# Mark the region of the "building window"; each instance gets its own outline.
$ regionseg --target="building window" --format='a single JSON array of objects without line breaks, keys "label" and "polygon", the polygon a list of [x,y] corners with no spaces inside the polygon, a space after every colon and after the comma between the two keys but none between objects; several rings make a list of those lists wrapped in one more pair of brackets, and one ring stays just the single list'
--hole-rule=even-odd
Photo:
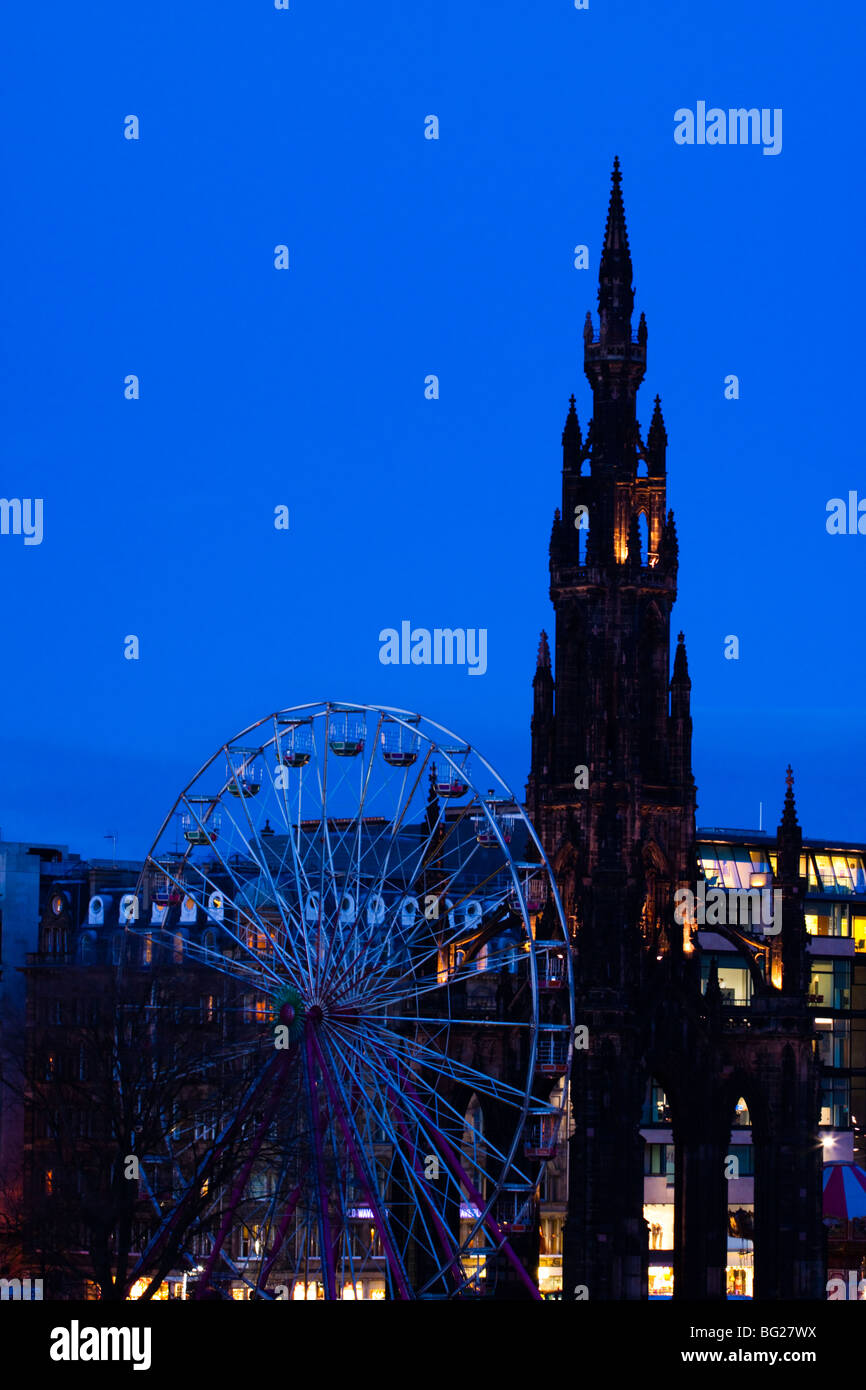
[{"label": "building window", "polygon": [[850,1066],[850,1030],[848,1020],[835,1020],[815,1019],[815,1027],[817,1042],[817,1055],[825,1066],[833,1068],[846,1068]]},{"label": "building window", "polygon": [[807,912],[805,916],[807,930],[811,935],[827,937],[848,937],[851,933],[850,908],[845,904],[830,903],[821,905],[820,912]]},{"label": "building window", "polygon": [[851,962],[846,959],[830,959],[812,958],[810,966],[809,1002],[815,1007],[823,1007],[835,1009],[850,1009]]},{"label": "building window", "polygon": [[664,1089],[651,1078],[648,1082],[641,1119],[641,1124],[647,1126],[672,1124],[670,1110]]},{"label": "building window", "polygon": [[836,1128],[848,1128],[850,1117],[850,1080],[838,1078],[824,1082],[821,1087],[820,1100],[820,1125]]},{"label": "building window", "polygon": [[664,1176],[668,1185],[673,1185],[675,1180],[675,1146],[671,1144],[646,1144],[644,1150],[644,1172],[646,1176]]},{"label": "building window", "polygon": [[[719,985],[722,1003],[728,1005],[741,1007],[750,1004],[752,992],[752,982],[748,967],[725,963],[726,958],[717,956]],[[703,992],[705,992],[712,961],[705,953],[701,962]],[[734,956],[726,959],[736,959]]]},{"label": "building window", "polygon": [[[726,1159],[726,1169],[731,1170],[730,1175],[732,1178],[754,1176],[754,1150],[751,1145],[735,1144],[729,1144]],[[734,1160],[734,1164],[729,1163],[730,1158]]]}]

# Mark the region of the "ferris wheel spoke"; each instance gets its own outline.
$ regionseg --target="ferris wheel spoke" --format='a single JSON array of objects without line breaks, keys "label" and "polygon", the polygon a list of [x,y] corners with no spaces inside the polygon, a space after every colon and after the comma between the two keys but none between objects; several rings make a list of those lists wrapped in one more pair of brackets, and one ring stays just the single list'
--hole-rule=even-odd
[{"label": "ferris wheel spoke", "polygon": [[461,1277],[458,1242],[445,1224],[429,1191],[429,1182],[424,1176],[406,1121],[401,1111],[398,1097],[389,1085],[388,1093],[395,1122],[402,1138],[407,1155],[411,1155],[411,1170],[415,1178],[415,1189],[427,1210],[435,1232],[435,1237],[443,1258],[445,1275],[455,1286],[458,1293],[465,1284]]},{"label": "ferris wheel spoke", "polygon": [[[384,1064],[370,1055],[372,1048],[362,1053],[356,1044],[342,1035],[339,1039],[343,1049],[348,1048],[357,1058],[363,1075],[368,1079],[365,1087],[363,1080],[359,1081],[365,1096],[369,1096],[369,1087],[370,1076],[375,1077],[380,1085],[388,1085],[393,1075]],[[450,1123],[459,1124],[462,1128],[466,1123],[466,1118],[454,1107],[429,1083],[423,1083],[430,1092],[431,1099],[437,1111],[442,1110]],[[494,1145],[485,1139],[485,1147],[504,1168],[507,1163],[507,1157]],[[474,1091],[481,1101],[481,1086],[470,1077],[463,1076],[459,1079],[469,1089]],[[422,1112],[412,1105],[414,1123],[419,1123]],[[501,1096],[487,1092],[488,1098],[501,1103]],[[484,1175],[492,1181],[497,1180],[492,1172]],[[437,1075],[448,1076],[448,1073],[437,1071]],[[387,1127],[388,1121],[383,1112],[380,1118],[384,1118]],[[393,1061],[399,1065],[398,1060],[395,1056]],[[379,1047],[376,1056],[382,1051]],[[440,1056],[434,1053],[434,1059]],[[353,1068],[349,1068],[356,1074]]]},{"label": "ferris wheel spoke", "polygon": [[266,1217],[262,1221],[260,1234],[261,1250],[259,1269],[254,1288],[254,1297],[264,1292],[270,1272],[281,1251],[299,1199],[303,1189],[300,1180],[289,1194],[283,1214],[274,1234],[273,1244],[268,1250],[268,1244],[274,1231],[274,1223],[281,1193],[287,1180],[293,1155],[287,1145],[282,1155],[282,1161],[279,1167]]},{"label": "ferris wheel spoke", "polygon": [[200,1192],[203,1180],[207,1177],[216,1161],[234,1138],[260,1093],[269,1082],[278,1062],[278,1058],[272,1058],[250,1084],[238,1110],[200,1160],[173,1210],[162,1222],[140,1257],[130,1281],[134,1282],[139,1270],[146,1268],[179,1225],[182,1217],[196,1191]]},{"label": "ferris wheel spoke", "polygon": [[309,1111],[310,1129],[315,1179],[319,1244],[326,1300],[334,1300],[336,1296],[336,1276],[334,1262],[334,1248],[330,1220],[328,1197],[322,1147],[322,1133],[314,1067],[314,1056],[311,1031],[306,1030],[304,1041],[305,1057],[305,1078]]},{"label": "ferris wheel spoke", "polygon": [[285,1075],[288,1057],[280,1058],[273,1091],[252,1142],[251,1148],[233,1189],[209,1259],[205,1267],[199,1290],[199,1298],[208,1286],[213,1269],[237,1208],[242,1198],[245,1187],[259,1151],[264,1140],[268,1125],[275,1112],[285,1084]]},{"label": "ferris wheel spoke", "polygon": [[[245,900],[236,900],[234,896],[224,891],[200,866],[196,865],[196,869],[204,885],[219,893],[237,914],[239,923],[250,932],[262,933],[273,948],[275,956],[279,954],[281,963],[285,969],[291,970],[293,964],[299,980],[303,974],[302,965],[296,953],[292,950],[293,961],[282,951],[282,947],[272,931],[270,923],[263,919],[256,905]],[[220,928],[259,963],[261,959],[259,953],[240,937],[231,931],[223,918]],[[241,899],[245,899],[246,887],[238,883],[230,867],[215,846],[219,861],[225,871],[232,879]],[[282,933],[288,945],[291,940],[291,933]]]},{"label": "ferris wheel spoke", "polygon": [[415,1038],[409,1039],[379,1023],[373,1035],[380,1045],[388,1044],[408,1064],[419,1059],[438,1075],[462,1084],[474,1090],[481,1100],[482,1095],[498,1103],[522,1112],[527,1104],[527,1093],[455,1059]]},{"label": "ferris wheel spoke", "polygon": [[[449,882],[443,885],[440,882],[440,890],[437,896],[440,900],[447,895],[449,884],[465,870],[468,859],[459,863],[457,867],[449,871]],[[417,862],[406,873],[404,882],[406,889],[410,890],[414,888],[417,892],[415,881],[419,871]],[[453,912],[467,897],[471,896],[471,891],[463,895],[465,896],[456,904],[452,905],[451,911]],[[382,889],[379,885],[371,885],[370,897],[375,890],[381,893]],[[374,960],[378,960],[381,955],[383,947],[378,947],[374,956]],[[380,879],[381,884],[384,885],[384,880],[385,874],[383,869]],[[426,852],[422,845],[420,857],[422,860]],[[494,870],[493,874],[489,875],[488,879],[494,877],[498,870]],[[402,867],[402,861],[398,867]],[[488,881],[482,879],[482,883]],[[463,818],[461,814],[460,821]],[[457,929],[459,934],[460,929]]]},{"label": "ferris wheel spoke", "polygon": [[[424,944],[422,937],[426,933],[429,938],[428,953],[435,951],[438,955],[460,942],[469,945],[483,933],[486,921],[488,930],[496,913],[506,905],[506,893],[502,894],[498,901],[494,900],[478,923],[470,927],[457,921],[458,910],[471,898],[475,896],[498,871],[494,871],[471,890],[466,892],[440,915],[428,920],[426,913],[402,942],[405,953],[417,952],[422,953]],[[390,937],[387,933],[382,933],[382,941],[375,949],[371,959],[366,965],[365,973],[367,980],[392,973],[384,953]],[[453,923],[449,932],[437,933],[430,925],[430,921],[437,922],[449,920]],[[448,885],[444,885],[436,896],[438,901],[447,900]],[[429,988],[438,988],[445,982],[437,978],[431,981]],[[513,930],[504,921],[502,931]]]},{"label": "ferris wheel spoke", "polygon": [[[541,1295],[537,1287],[530,1278],[498,1224],[489,1213],[489,1208],[484,1212],[484,1200],[461,1165],[446,1135],[434,1127],[437,1147],[443,1158],[450,1163],[459,1176],[471,1199],[484,1213],[481,1218],[482,1223],[492,1238],[497,1249],[504,1253],[534,1301],[541,1301]],[[411,1095],[413,1090],[412,1083],[407,1080],[407,1087]]]},{"label": "ferris wheel spoke", "polygon": [[[270,889],[271,901],[280,913],[282,935],[288,939],[289,931],[282,909],[282,904],[271,874],[267,853],[253,822],[247,803],[248,798],[241,792],[240,799],[254,844],[246,843],[246,847],[251,852],[250,856],[258,868],[260,873],[266,876]],[[288,958],[284,956],[282,950],[273,934],[267,932],[275,950],[281,955],[284,964],[288,964]],[[232,761],[227,748],[223,748],[230,765]],[[240,790],[236,770],[235,780]]]},{"label": "ferris wheel spoke", "polygon": [[[427,1112],[417,1101],[417,1097],[404,1091],[401,1099],[394,1097],[394,1106],[398,1114],[402,1108],[425,1137],[426,1144],[438,1154],[447,1179],[454,1191],[454,1200],[460,1206],[463,1189],[472,1197],[478,1212],[470,1238],[484,1225],[484,1219],[492,1202],[486,1203],[459,1163],[455,1162],[453,1151],[445,1152],[441,1145],[442,1129],[430,1119]],[[496,1176],[479,1169],[481,1179],[495,1190]],[[462,1129],[467,1120],[452,1109],[452,1116]],[[429,1188],[425,1186],[422,1196],[436,1210]],[[496,1233],[497,1242],[501,1242],[502,1234],[494,1222],[489,1228]],[[463,1275],[460,1287],[465,1287],[472,1281]],[[447,1187],[442,1199],[443,1204],[447,1205]],[[437,1212],[441,1223],[443,1216]],[[409,1171],[404,1159],[404,1168]],[[365,1089],[365,1094],[369,1096],[369,1090]]]},{"label": "ferris wheel spoke", "polygon": [[[238,936],[232,932],[228,925],[223,921],[219,925],[221,929],[235,944],[243,950],[254,960],[259,971],[270,976],[275,981],[279,982],[280,977],[277,972],[266,966],[259,956]],[[183,881],[176,878],[169,868],[157,861],[149,860],[160,872],[174,883],[181,893],[185,893],[189,896],[188,889],[189,885]],[[193,862],[185,866],[197,872],[204,882],[210,886],[211,882],[200,866]],[[235,903],[233,899],[228,898],[240,916],[242,910],[249,920],[251,926],[255,925],[251,920],[246,909]],[[221,966],[214,965],[214,968],[221,969],[223,974],[231,974],[235,972],[225,968],[225,957]],[[204,952],[207,948],[202,947],[193,942],[186,942],[197,952]],[[227,872],[231,873],[221,856],[219,856]],[[214,891],[221,891],[213,884]],[[206,909],[206,904],[198,904]],[[223,893],[224,898],[230,896]],[[173,934],[166,932],[167,936]]]},{"label": "ferris wheel spoke", "polygon": [[[360,874],[360,865],[362,842],[362,825],[366,800],[374,763],[374,756],[382,725],[384,715],[380,713],[373,741],[373,751],[367,755],[365,772],[363,757],[367,742],[367,736],[365,731],[361,768],[361,785],[357,815],[349,820],[343,835],[337,835],[335,844],[331,842],[329,829],[329,854],[333,873],[333,851],[345,846],[349,863],[357,854],[356,884]],[[343,930],[343,917],[339,895],[335,890],[335,907],[338,930],[331,932],[322,972],[329,968],[331,954],[339,932],[340,947],[345,949],[345,934]],[[346,878],[348,888],[349,874],[347,870]],[[327,818],[323,817],[323,824],[327,825]],[[359,902],[356,912],[362,910]]]},{"label": "ferris wheel spoke", "polygon": [[375,1182],[357,1145],[354,1122],[346,1103],[339,1077],[329,1069],[316,1034],[311,1031],[309,1035],[310,1044],[317,1057],[335,1116],[342,1132],[359,1181],[364,1189],[374,1213],[377,1227],[388,1257],[392,1275],[401,1299],[411,1298],[406,1271],[397,1251],[389,1221],[379,1201]]},{"label": "ferris wheel spoke", "polygon": [[[369,1131],[373,1120],[390,1141],[392,1156],[388,1179],[398,1164],[417,1195],[422,1198],[435,1219],[434,1226],[441,1236],[442,1220],[429,1189],[429,1183],[422,1175],[417,1161],[418,1143],[423,1141],[423,1147],[429,1150],[430,1142],[420,1131],[414,1146],[408,1132],[389,1078],[372,1069],[360,1069],[351,1062],[350,1054],[360,1057],[356,1049],[349,1047],[349,1053],[337,1046],[333,1038],[329,1044],[331,1051],[335,1051],[346,1074],[354,1079],[356,1093],[363,1097],[363,1110]],[[431,1250],[435,1242],[425,1219],[421,1217]],[[402,1223],[408,1241],[413,1235],[411,1228]],[[459,1206],[459,1188],[455,1188],[454,1195]],[[447,1198],[447,1188],[442,1200]]]},{"label": "ferris wheel spoke", "polygon": [[[395,841],[398,828],[411,802],[411,793],[401,812],[401,803],[407,783],[408,768],[405,773],[397,803],[392,816],[386,818],[386,823],[381,830],[370,838],[366,852],[372,860],[376,861],[380,843],[386,839],[391,846]],[[357,839],[359,854],[356,882],[359,896],[359,912],[361,907],[360,896],[360,851],[363,805],[373,767],[373,754],[370,755],[361,803],[358,814],[347,827],[347,832],[355,826],[358,827]],[[380,884],[387,873],[390,851],[389,847],[379,878]],[[374,750],[380,735],[384,716],[380,716],[374,740]],[[416,786],[429,758],[429,749],[415,781]],[[368,898],[376,889],[375,880],[371,880]],[[384,794],[384,787],[379,794]]]}]

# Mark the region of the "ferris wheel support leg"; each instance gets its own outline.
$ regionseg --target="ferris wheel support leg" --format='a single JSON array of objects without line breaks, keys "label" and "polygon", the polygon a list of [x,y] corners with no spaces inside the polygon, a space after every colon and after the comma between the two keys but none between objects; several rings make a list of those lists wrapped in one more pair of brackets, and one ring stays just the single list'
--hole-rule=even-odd
[{"label": "ferris wheel support leg", "polygon": [[249,1155],[234,1185],[225,1214],[203,1273],[196,1296],[197,1299],[201,1298],[208,1287],[212,1271],[219,1257],[222,1246],[230,1227],[236,1209],[242,1197],[248,1179],[256,1158],[261,1147],[269,1124],[275,1112],[285,1085],[285,1075],[288,1061],[287,1057],[282,1060],[272,1096],[266,1108],[261,1122],[255,1134]]},{"label": "ferris wheel support leg", "polygon": [[328,1195],[324,1170],[318,1100],[316,1095],[314,1071],[314,1039],[310,1022],[305,1025],[305,1076],[310,1122],[310,1131],[316,1176],[317,1204],[317,1217],[325,1300],[336,1301],[336,1261],[328,1207]]},{"label": "ferris wheel support leg", "polygon": [[290,1194],[284,1213],[276,1233],[275,1240],[266,1261],[263,1265],[255,1285],[254,1293],[259,1293],[266,1285],[272,1269],[284,1245],[290,1224],[302,1192],[302,1187],[300,1181]]},{"label": "ferris wheel support leg", "polygon": [[[470,1199],[481,1210],[485,1205],[484,1200],[475,1188],[446,1137],[438,1128],[420,1101],[410,1082],[405,1078],[405,1089],[429,1130],[434,1143],[444,1161],[457,1176],[465,1188]],[[504,1254],[533,1299],[541,1302],[540,1292],[490,1213],[483,1218],[483,1225],[491,1236],[497,1248]],[[400,1076],[400,1065],[396,1057],[390,1054],[397,1068]]]},{"label": "ferris wheel support leg", "polygon": [[[185,1190],[172,1212],[165,1218],[127,1280],[130,1287],[140,1275],[140,1271],[152,1265],[158,1251],[164,1246],[175,1227],[180,1224],[181,1218],[191,1198],[200,1190],[203,1180],[209,1173],[216,1160],[232,1140],[266,1082],[271,1069],[279,1064],[276,1057],[249,1088],[239,1110],[213,1147],[203,1156]],[[158,1268],[142,1296],[142,1300],[150,1299],[164,1276]]]},{"label": "ferris wheel support leg", "polygon": [[311,1033],[310,1038],[317,1055],[331,1104],[347,1145],[356,1174],[374,1214],[375,1225],[381,1237],[401,1300],[410,1300],[412,1295],[404,1267],[392,1239],[387,1222],[383,1215],[374,1191],[375,1184],[370,1180],[356,1143],[351,1120],[341,1102],[315,1035]]}]

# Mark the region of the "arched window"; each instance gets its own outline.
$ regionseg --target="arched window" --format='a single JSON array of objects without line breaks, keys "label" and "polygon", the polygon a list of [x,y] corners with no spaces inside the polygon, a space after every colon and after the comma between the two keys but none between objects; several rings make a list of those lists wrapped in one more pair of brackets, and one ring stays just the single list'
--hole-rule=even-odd
[{"label": "arched window", "polygon": [[89,965],[95,963],[97,952],[97,945],[96,934],[92,932],[84,932],[81,936],[79,942],[78,954],[80,963],[84,965]]},{"label": "arched window", "polygon": [[642,510],[638,515],[638,524],[640,540],[640,556],[642,565],[647,565],[649,562],[649,528],[647,518],[645,513]]}]

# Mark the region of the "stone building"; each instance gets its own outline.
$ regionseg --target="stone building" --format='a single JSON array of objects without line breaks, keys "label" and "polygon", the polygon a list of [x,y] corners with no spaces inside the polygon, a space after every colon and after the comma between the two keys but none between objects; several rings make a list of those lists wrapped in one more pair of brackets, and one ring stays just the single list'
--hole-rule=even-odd
[{"label": "stone building", "polygon": [[666,495],[667,435],[658,396],[645,439],[637,419],[637,394],[646,369],[648,331],[644,314],[633,329],[634,289],[619,165],[616,160],[600,265],[597,328],[588,312],[584,329],[584,369],[593,393],[592,418],[584,437],[572,398],[563,434],[562,502],[554,517],[550,546],[550,594],[555,613],[554,657],[542,633],[535,678],[527,804],[554,868],[574,940],[578,1019],[588,1027],[589,1046],[576,1050],[572,1078],[573,1116],[563,1262],[565,1298],[582,1288],[590,1299],[639,1299],[647,1296],[648,1227],[644,1217],[644,1147],[640,1121],[649,1089],[661,1087],[670,1116],[675,1163],[673,1286],[677,1298],[716,1299],[726,1296],[728,1199],[725,1161],[738,1101],[749,1105],[754,1147],[754,1293],[757,1298],[823,1298],[824,1278],[818,1064],[810,1009],[800,832],[789,773],[771,886],[781,892],[780,930],[727,917],[713,928],[744,962],[753,986],[747,1007],[727,1007],[715,971],[702,972],[701,923],[676,911],[677,891],[700,883],[691,752],[690,682],[683,634],[678,637],[671,670],[670,620],[677,592],[678,538]]}]

